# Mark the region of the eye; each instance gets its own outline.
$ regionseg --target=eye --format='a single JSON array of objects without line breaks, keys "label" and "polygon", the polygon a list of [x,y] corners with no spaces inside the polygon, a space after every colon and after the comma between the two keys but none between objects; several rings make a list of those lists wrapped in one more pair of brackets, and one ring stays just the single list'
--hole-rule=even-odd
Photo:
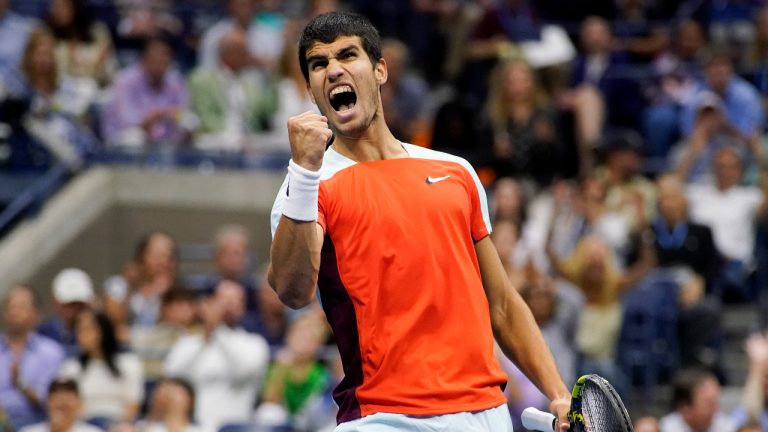
[{"label": "eye", "polygon": [[342,58],[345,59],[351,59],[356,57],[356,53],[352,51],[350,51],[342,54]]},{"label": "eye", "polygon": [[314,62],[310,62],[309,67],[310,70],[315,71],[320,69],[326,66],[327,62],[323,61],[312,61]]}]

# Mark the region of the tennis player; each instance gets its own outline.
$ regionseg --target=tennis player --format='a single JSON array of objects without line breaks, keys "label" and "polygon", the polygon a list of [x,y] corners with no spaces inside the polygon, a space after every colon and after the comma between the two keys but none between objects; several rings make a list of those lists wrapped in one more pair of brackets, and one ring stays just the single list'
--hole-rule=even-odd
[{"label": "tennis player", "polygon": [[567,430],[566,414],[571,399],[532,315],[508,279],[489,236],[491,230],[485,193],[472,167],[461,158],[399,142],[389,131],[383,115],[380,88],[387,80],[387,66],[381,55],[380,39],[376,29],[362,16],[349,13],[333,12],[316,17],[304,29],[299,42],[299,59],[309,93],[323,115],[308,112],[289,119],[288,126],[292,156],[286,180],[279,192],[272,213],[273,242],[269,280],[284,303],[297,309],[314,301],[316,287],[342,357],[345,376],[333,394],[339,408],[337,432],[360,431],[366,432],[434,430],[464,432],[508,432],[512,426],[503,391],[506,379],[494,355],[494,336],[503,350],[551,401],[550,410],[558,416],[558,430]]}]

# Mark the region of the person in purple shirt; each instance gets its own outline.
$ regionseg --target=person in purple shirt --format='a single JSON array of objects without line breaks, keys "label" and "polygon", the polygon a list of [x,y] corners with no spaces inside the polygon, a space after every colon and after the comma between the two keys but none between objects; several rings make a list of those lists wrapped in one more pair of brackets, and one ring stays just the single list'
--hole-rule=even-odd
[{"label": "person in purple shirt", "polygon": [[13,428],[17,430],[27,425],[39,422],[45,419],[45,402],[48,387],[56,376],[65,356],[63,348],[53,341],[33,332],[38,322],[38,309],[34,294],[28,287],[16,286],[8,291],[2,303],[2,316],[6,332],[0,335],[0,410],[4,411]]},{"label": "person in purple shirt", "polygon": [[[734,73],[733,64],[729,53],[725,51],[714,51],[706,61],[703,81],[697,95],[709,91],[713,92],[721,98],[725,116],[730,125],[741,134],[743,138],[747,140],[754,139],[760,131],[764,120],[764,111],[758,91],[751,84]],[[685,107],[681,121],[681,129],[684,137],[688,137],[693,130],[695,118],[698,106],[698,100],[695,96]]]},{"label": "person in purple shirt", "polygon": [[104,110],[102,121],[102,134],[108,145],[120,145],[134,147],[143,147],[160,144],[178,144],[186,139],[186,132],[180,123],[188,104],[188,97],[184,79],[179,72],[171,68],[173,59],[171,48],[167,41],[157,38],[148,41],[143,50],[141,62],[125,69],[118,74],[112,89],[113,95]]}]

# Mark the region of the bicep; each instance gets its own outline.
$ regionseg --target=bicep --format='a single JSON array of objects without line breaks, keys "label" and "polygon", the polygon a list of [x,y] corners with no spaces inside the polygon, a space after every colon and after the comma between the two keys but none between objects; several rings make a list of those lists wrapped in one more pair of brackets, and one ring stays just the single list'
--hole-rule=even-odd
[{"label": "bicep", "polygon": [[484,290],[488,300],[492,315],[501,308],[503,310],[506,305],[506,301],[514,290],[507,276],[496,249],[489,236],[486,237],[475,243],[475,248],[481,275]]}]

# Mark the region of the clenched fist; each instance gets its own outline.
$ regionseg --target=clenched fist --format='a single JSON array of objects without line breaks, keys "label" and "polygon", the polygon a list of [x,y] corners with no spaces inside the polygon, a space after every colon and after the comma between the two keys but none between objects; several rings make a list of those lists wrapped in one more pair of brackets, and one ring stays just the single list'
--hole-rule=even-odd
[{"label": "clenched fist", "polygon": [[304,113],[290,118],[287,124],[291,150],[291,155],[294,162],[302,167],[316,172],[320,169],[328,141],[332,138],[334,132],[329,128],[327,118],[314,112],[309,111]]}]

